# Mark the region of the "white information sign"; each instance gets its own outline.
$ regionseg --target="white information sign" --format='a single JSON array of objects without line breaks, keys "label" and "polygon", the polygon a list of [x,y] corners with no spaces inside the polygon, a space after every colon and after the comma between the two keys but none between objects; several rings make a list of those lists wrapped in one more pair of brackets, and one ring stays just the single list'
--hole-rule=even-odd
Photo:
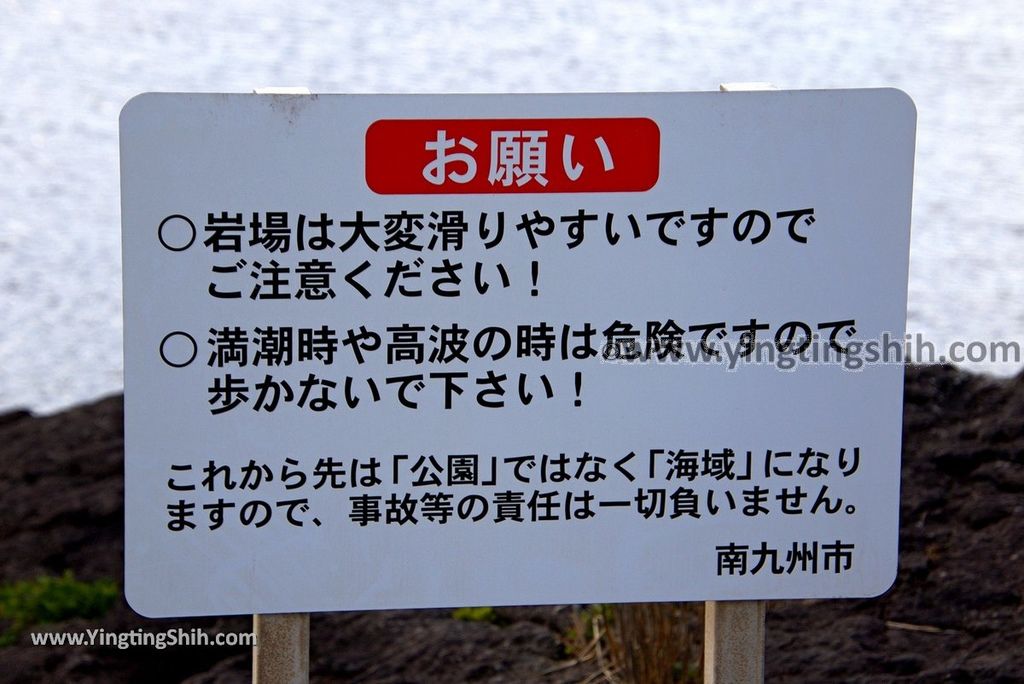
[{"label": "white information sign", "polygon": [[895,89],[715,93],[433,96],[144,94],[131,100],[120,114],[125,353],[126,596],[147,617],[442,606],[872,596],[887,590],[896,574],[908,255],[916,112],[910,98]]}]

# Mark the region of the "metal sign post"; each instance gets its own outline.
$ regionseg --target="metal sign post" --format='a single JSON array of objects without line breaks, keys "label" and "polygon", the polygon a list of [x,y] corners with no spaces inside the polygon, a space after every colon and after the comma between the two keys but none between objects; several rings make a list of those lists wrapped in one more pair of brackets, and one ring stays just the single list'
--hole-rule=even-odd
[{"label": "metal sign post", "polygon": [[[253,615],[253,630],[256,635],[256,643],[253,648],[253,683],[258,684],[306,684],[309,680],[309,613],[304,613]],[[308,87],[265,87],[253,89],[255,94],[274,95],[310,95]]]},{"label": "metal sign post", "polygon": [[[764,633],[766,601],[707,601],[705,606],[704,653],[704,684],[751,684],[764,682]],[[768,83],[752,82],[748,83],[724,83],[719,86],[721,92],[775,90],[774,86]]]},{"label": "metal sign post", "polygon": [[705,603],[704,668],[704,684],[751,684],[764,682],[764,650],[766,601],[710,601]]},{"label": "metal sign post", "polygon": [[292,614],[253,615],[253,629],[256,635],[256,643],[253,649],[253,683],[258,684],[306,684],[309,680],[309,613],[296,613]]}]

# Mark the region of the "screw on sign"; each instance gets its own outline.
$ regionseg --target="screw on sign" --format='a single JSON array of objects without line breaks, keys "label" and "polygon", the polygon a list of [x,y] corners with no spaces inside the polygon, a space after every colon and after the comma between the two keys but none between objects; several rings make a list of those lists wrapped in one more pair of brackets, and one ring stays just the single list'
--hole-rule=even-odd
[{"label": "screw on sign", "polygon": [[[871,597],[888,589],[896,570],[902,368],[865,360],[865,345],[904,333],[915,112],[902,92],[873,90],[518,96],[398,96],[146,94],[129,101],[120,117],[125,301],[126,598],[144,616],[257,614],[264,679],[304,675],[308,612],[476,605],[708,601],[708,675],[723,680],[759,677],[760,657],[723,656],[740,627],[761,644],[766,599]],[[273,668],[268,653],[290,653],[291,675]]]}]

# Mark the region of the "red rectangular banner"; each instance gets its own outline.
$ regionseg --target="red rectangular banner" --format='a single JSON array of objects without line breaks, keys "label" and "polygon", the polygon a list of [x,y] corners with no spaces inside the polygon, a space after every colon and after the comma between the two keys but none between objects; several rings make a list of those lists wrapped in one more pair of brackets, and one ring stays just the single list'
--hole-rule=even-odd
[{"label": "red rectangular banner", "polygon": [[568,119],[456,119],[434,120],[377,120],[366,131],[366,183],[377,194],[493,194],[520,193],[634,192],[650,190],[658,180],[660,165],[660,130],[654,121],[647,118],[576,118]]}]

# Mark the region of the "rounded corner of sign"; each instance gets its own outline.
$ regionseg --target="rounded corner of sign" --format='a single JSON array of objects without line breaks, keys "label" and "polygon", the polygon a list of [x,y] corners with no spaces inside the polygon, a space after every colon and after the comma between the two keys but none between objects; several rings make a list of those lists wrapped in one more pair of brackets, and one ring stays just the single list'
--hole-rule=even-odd
[{"label": "rounded corner of sign", "polygon": [[882,88],[886,96],[892,99],[900,110],[907,112],[910,118],[916,122],[918,116],[918,112],[916,104],[911,95],[902,89],[895,87]]},{"label": "rounded corner of sign", "polygon": [[118,121],[119,125],[123,125],[126,118],[132,114],[135,109],[137,109],[142,101],[149,99],[155,94],[151,92],[143,92],[134,95],[124,102],[119,111]]},{"label": "rounded corner of sign", "polygon": [[884,575],[881,582],[876,587],[874,586],[865,592],[865,598],[879,598],[887,594],[893,590],[898,578],[898,562],[893,562],[889,572]]},{"label": "rounded corner of sign", "polygon": [[126,568],[125,578],[126,580],[123,589],[123,596],[126,604],[136,613],[143,618],[152,619],[156,618],[167,617],[167,615],[161,611],[155,609],[147,604],[144,598],[134,594],[133,583],[128,581],[129,575]]}]

